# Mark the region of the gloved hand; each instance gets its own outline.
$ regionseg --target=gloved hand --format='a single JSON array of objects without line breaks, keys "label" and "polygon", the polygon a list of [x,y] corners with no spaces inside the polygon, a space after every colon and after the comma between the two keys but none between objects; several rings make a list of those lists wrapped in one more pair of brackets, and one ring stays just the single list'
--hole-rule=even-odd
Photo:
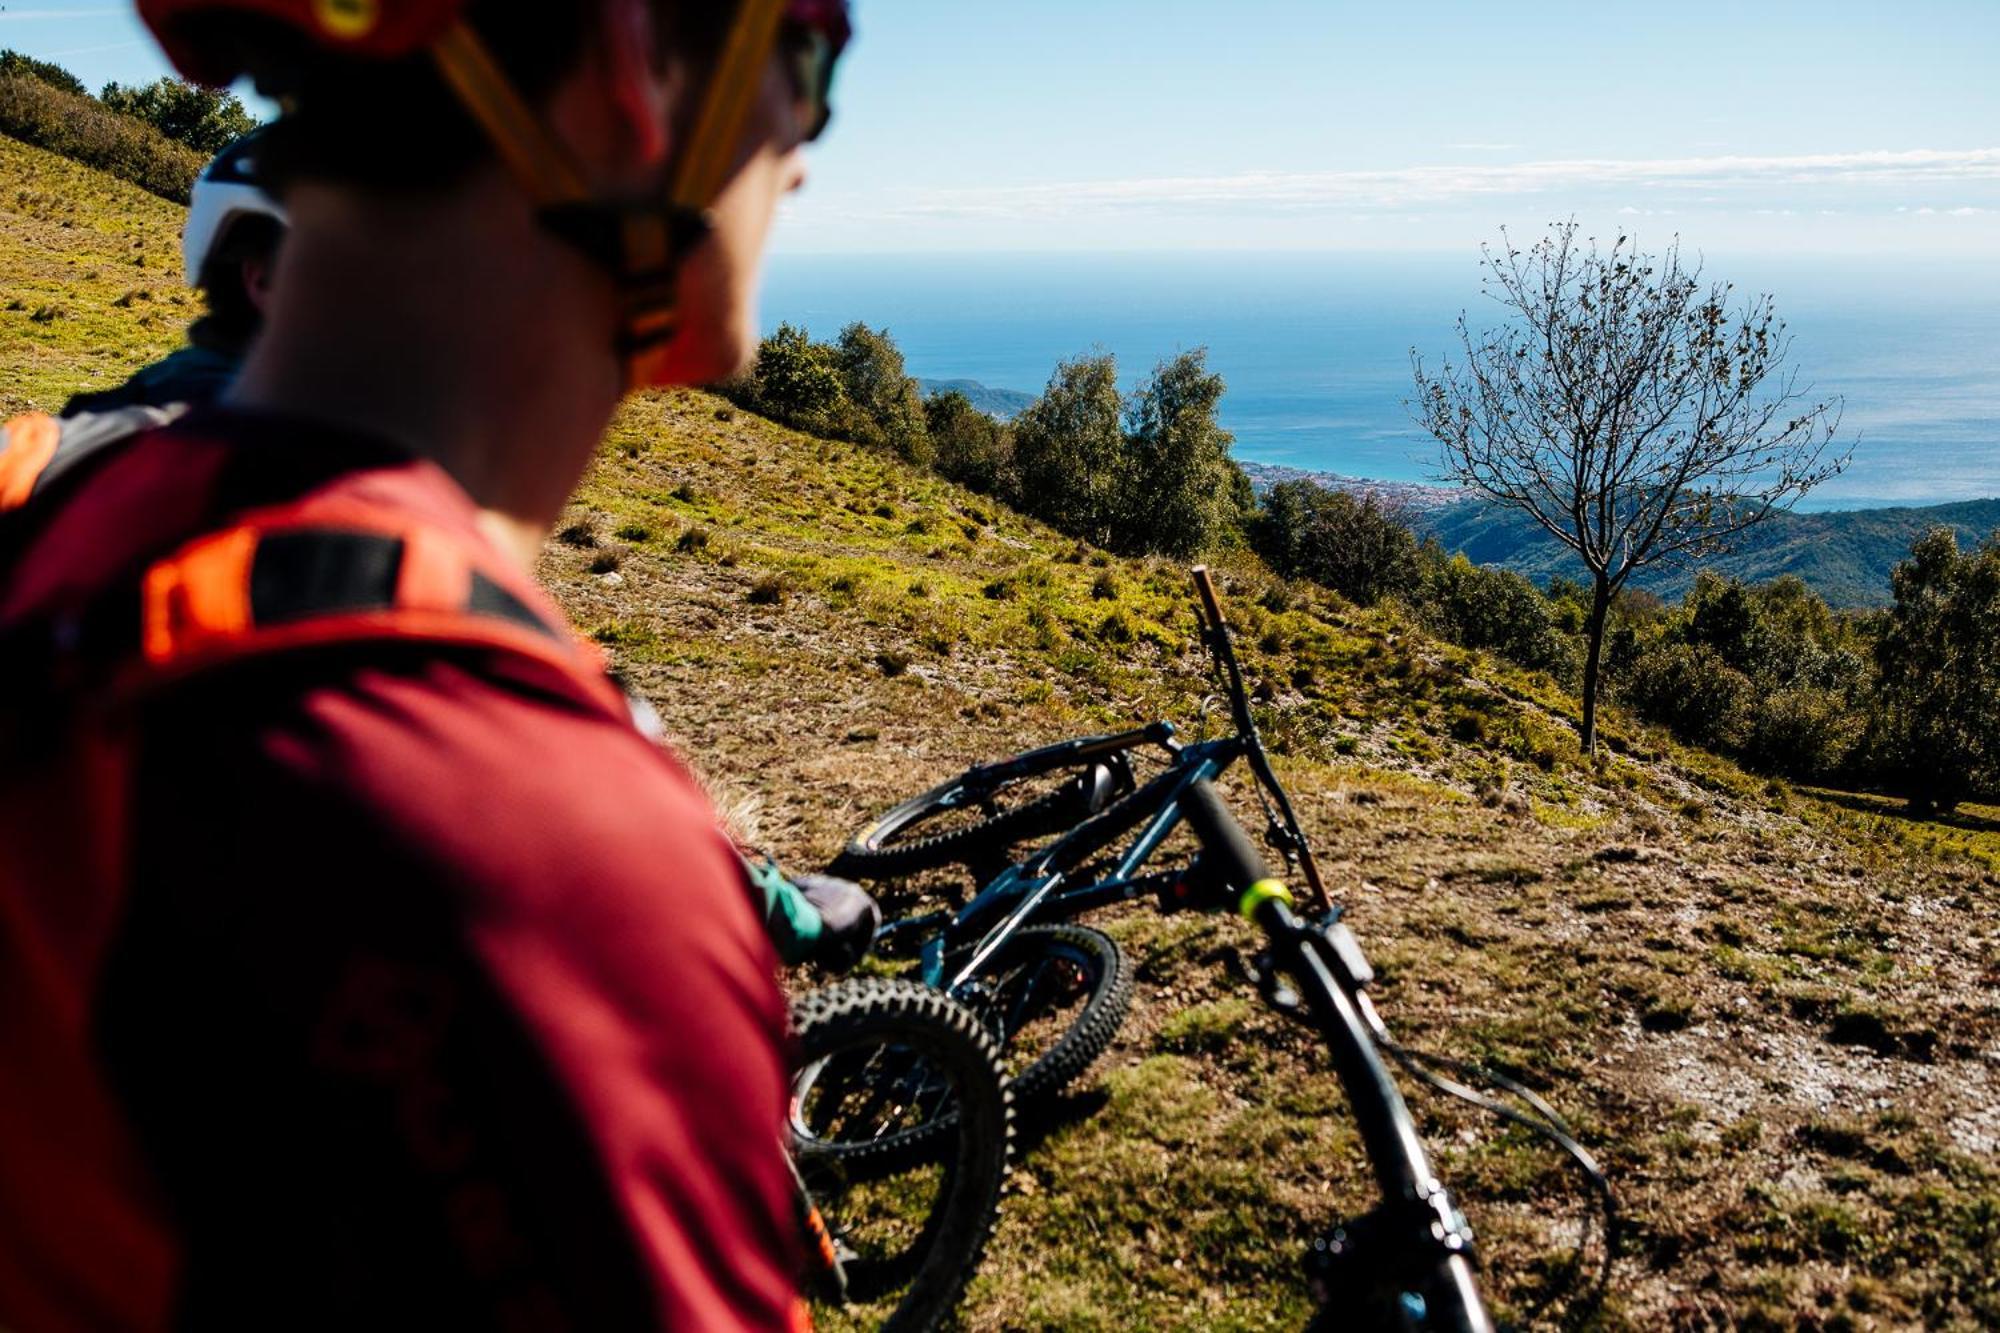
[{"label": "gloved hand", "polygon": [[821,918],[822,929],[811,955],[814,961],[837,972],[844,972],[855,966],[868,952],[881,921],[880,909],[874,898],[858,884],[829,875],[802,874],[794,877],[793,881]]},{"label": "gloved hand", "polygon": [[791,966],[812,960],[839,972],[849,970],[867,953],[881,917],[874,899],[856,883],[816,873],[789,878],[766,853],[746,853],[743,861],[751,883],[763,893],[765,922],[781,960]]}]

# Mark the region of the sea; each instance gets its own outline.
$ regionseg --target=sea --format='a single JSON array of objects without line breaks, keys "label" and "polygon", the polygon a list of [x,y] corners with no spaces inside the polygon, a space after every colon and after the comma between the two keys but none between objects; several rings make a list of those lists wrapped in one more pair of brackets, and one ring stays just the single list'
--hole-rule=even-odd
[{"label": "sea", "polygon": [[[1128,387],[1164,358],[1200,347],[1228,385],[1220,413],[1239,459],[1397,482],[1434,480],[1436,449],[1409,417],[1413,350],[1431,364],[1453,350],[1456,317],[1491,322],[1499,307],[1484,295],[1477,249],[1454,255],[1265,253],[778,255],[768,265],[762,310],[766,331],[787,320],[827,339],[854,319],[889,329],[915,377],[972,380],[993,388],[1039,393],[1059,360],[1101,350],[1113,353]],[[1848,470],[1815,491],[1801,507],[1820,510],[1927,504],[2000,495],[2000,261],[1759,256],[1707,258],[1705,273],[1744,292],[1771,293],[1793,339],[1789,361],[1803,390],[1842,401],[1841,438],[1853,448]]]}]

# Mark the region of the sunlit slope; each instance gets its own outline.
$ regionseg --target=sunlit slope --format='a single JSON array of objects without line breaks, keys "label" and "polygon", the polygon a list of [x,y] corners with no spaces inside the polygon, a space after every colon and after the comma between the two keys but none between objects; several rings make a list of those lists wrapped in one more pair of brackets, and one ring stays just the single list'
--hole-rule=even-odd
[{"label": "sunlit slope", "polygon": [[[1983,1327],[2000,1323],[2000,1066],[1992,828],[1933,829],[1824,803],[1611,718],[1612,756],[1593,768],[1572,759],[1571,702],[1552,687],[1480,655],[1432,642],[1390,610],[1356,612],[1328,593],[1282,583],[1240,554],[1218,561],[1270,738],[1353,924],[1381,973],[1380,1008],[1417,1045],[1500,1064],[1546,1092],[1614,1171],[1634,1229],[1603,1324],[1638,1328]],[[1076,731],[1164,715],[1195,729],[1206,689],[1183,570],[1096,553],[978,497],[877,456],[774,427],[700,393],[642,399],[626,409],[540,571],[577,620],[660,710],[682,747],[784,860],[822,861],[866,814],[959,766]],[[974,1327],[1179,1328],[1298,1326],[1304,1313],[1296,1257],[1312,1231],[1366,1203],[1366,1178],[1339,1095],[1306,1033],[1263,1012],[1229,963],[1248,936],[1227,919],[1160,918],[1136,907],[1101,922],[1133,952],[1141,977],[1132,1023],[1021,1167],[967,1317]],[[133,189],[0,138],[0,407],[50,406],[171,346],[194,305],[174,280],[177,210]],[[1550,1157],[1475,1115],[1419,1099],[1427,1134],[1480,1229],[1488,1279],[1507,1308],[1524,1314],[1562,1260],[1583,1206]]]}]

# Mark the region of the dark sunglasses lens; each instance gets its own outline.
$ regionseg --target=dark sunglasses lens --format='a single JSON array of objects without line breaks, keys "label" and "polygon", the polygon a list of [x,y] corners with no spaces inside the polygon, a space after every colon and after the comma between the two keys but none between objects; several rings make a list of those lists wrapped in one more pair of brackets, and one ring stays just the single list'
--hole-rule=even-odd
[{"label": "dark sunglasses lens", "polygon": [[801,29],[788,44],[789,64],[795,92],[801,105],[801,139],[807,142],[817,139],[824,131],[831,117],[830,95],[835,59],[831,44],[825,34],[813,29]]}]

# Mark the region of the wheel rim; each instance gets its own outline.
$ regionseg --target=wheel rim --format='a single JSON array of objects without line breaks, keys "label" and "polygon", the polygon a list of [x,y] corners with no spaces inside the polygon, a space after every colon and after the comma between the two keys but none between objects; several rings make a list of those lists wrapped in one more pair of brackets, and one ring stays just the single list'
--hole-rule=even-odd
[{"label": "wheel rim", "polygon": [[1099,960],[1075,945],[1057,941],[1005,968],[983,983],[982,1003],[977,1006],[1002,1042],[1008,1075],[1015,1078],[1049,1053],[1077,1021],[1096,988],[1101,970]]}]

